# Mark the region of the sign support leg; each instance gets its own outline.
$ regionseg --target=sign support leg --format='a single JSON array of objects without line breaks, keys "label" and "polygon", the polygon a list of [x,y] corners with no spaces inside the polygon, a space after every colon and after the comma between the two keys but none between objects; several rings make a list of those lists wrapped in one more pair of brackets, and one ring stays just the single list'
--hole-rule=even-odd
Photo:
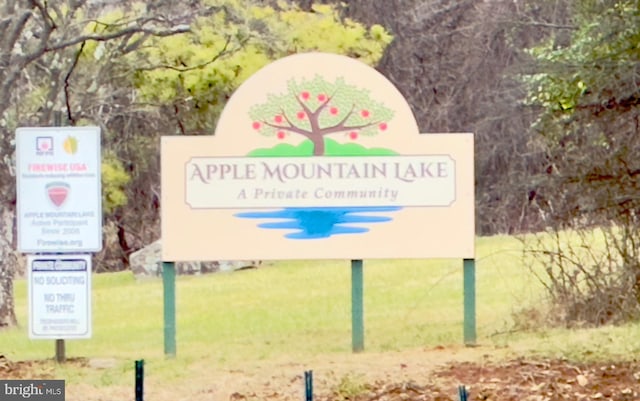
[{"label": "sign support leg", "polygon": [[66,360],[65,344],[65,340],[63,339],[56,339],[55,342],[55,359],[57,363],[64,363]]},{"label": "sign support leg", "polygon": [[352,349],[354,353],[361,352],[364,350],[364,329],[363,306],[363,260],[351,260],[352,282]]},{"label": "sign support leg", "polygon": [[476,346],[476,304],[475,263],[475,259],[464,259],[463,264],[463,272],[464,276],[463,280],[464,294],[464,344],[468,346]]},{"label": "sign support leg", "polygon": [[175,262],[162,262],[162,269],[164,298],[164,352],[166,357],[176,357],[176,319],[175,296]]},{"label": "sign support leg", "polygon": [[[55,339],[55,359],[57,363],[64,363],[66,360],[66,345],[64,339]],[[62,126],[62,111],[54,111],[54,126]]]}]

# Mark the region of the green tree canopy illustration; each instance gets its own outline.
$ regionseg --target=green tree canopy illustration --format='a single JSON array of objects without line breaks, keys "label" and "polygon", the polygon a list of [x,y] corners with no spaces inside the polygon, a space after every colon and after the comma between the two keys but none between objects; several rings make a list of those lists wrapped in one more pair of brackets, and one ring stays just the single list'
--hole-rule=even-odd
[{"label": "green tree canopy illustration", "polygon": [[249,112],[253,129],[263,135],[284,139],[291,134],[301,135],[311,141],[314,147],[313,154],[317,156],[325,155],[325,136],[342,133],[351,140],[356,140],[361,136],[369,136],[376,135],[386,130],[394,112],[383,104],[372,99],[368,90],[347,84],[342,77],[331,83],[319,75],[310,80],[304,79],[299,82],[293,79],[288,82],[288,91],[283,94],[269,94],[266,102],[253,106]]}]

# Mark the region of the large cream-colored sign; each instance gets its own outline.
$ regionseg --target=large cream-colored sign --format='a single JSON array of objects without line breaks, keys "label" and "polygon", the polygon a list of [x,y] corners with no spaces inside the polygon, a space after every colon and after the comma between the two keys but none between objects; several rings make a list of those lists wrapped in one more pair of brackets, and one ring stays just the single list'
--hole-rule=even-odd
[{"label": "large cream-colored sign", "polygon": [[405,99],[391,83],[374,69],[348,57],[319,53],[304,53],[281,59],[258,71],[239,88],[229,101],[212,136],[174,136],[162,138],[162,227],[163,261],[253,259],[337,259],[474,257],[473,134],[420,134],[411,110]]}]

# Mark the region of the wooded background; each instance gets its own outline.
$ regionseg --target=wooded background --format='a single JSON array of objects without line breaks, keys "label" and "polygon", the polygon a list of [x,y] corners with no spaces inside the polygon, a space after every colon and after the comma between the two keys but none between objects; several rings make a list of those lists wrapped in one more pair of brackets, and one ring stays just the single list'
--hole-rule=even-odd
[{"label": "wooded background", "polygon": [[22,126],[53,126],[55,113],[62,113],[65,125],[100,125],[103,135],[103,172],[105,249],[97,256],[96,271],[127,270],[129,254],[160,238],[159,136],[164,135],[212,135],[217,117],[235,88],[252,73],[274,59],[297,52],[315,50],[343,53],[374,66],[399,88],[412,108],[422,132],[472,132],[476,134],[476,227],[478,235],[513,234],[615,223],[635,227],[638,204],[638,68],[640,56],[640,14],[638,1],[590,0],[567,2],[556,0],[398,0],[308,1],[208,0],[135,2],[114,0],[70,0],[50,2],[38,0],[0,0],[0,156],[7,168],[0,170],[0,326],[14,324],[11,281],[18,271],[15,237],[15,128]]}]

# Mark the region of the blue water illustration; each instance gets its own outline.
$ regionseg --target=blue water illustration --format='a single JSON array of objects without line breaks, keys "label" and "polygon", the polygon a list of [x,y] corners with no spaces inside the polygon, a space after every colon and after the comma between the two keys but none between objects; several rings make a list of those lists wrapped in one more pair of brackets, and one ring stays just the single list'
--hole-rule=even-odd
[{"label": "blue water illustration", "polygon": [[365,225],[369,223],[384,223],[392,220],[392,218],[384,215],[374,215],[370,213],[394,212],[403,208],[390,205],[381,207],[320,207],[286,208],[278,210],[235,213],[236,217],[244,218],[278,220],[258,224],[259,228],[271,229],[296,230],[284,235],[287,239],[321,239],[340,234],[361,234],[370,231]]}]

